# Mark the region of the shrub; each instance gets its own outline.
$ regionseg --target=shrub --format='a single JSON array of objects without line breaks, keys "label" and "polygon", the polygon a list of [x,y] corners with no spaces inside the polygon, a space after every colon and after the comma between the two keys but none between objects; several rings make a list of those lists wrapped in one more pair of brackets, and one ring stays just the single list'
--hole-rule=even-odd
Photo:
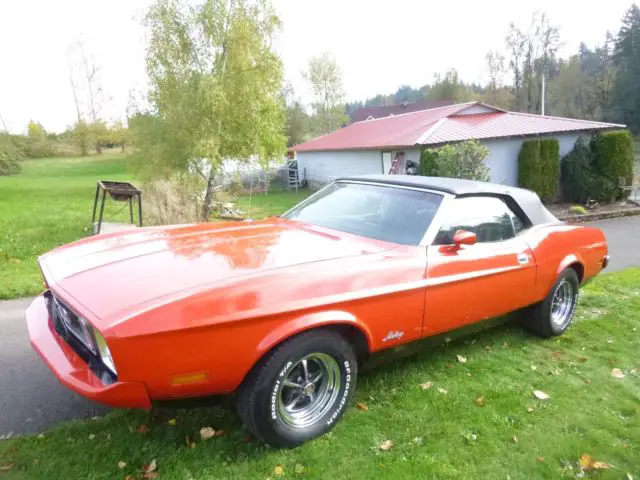
[{"label": "shrub", "polygon": [[542,189],[542,185],[539,166],[540,162],[540,144],[539,140],[525,140],[522,144],[518,159],[518,185],[523,188],[527,188],[539,194],[539,196]]},{"label": "shrub", "polygon": [[586,209],[582,206],[578,205],[573,205],[568,208],[569,213],[578,214],[585,214],[587,213]]},{"label": "shrub", "polygon": [[430,149],[423,149],[421,153],[420,162],[420,168],[419,173],[423,176],[438,176],[437,154],[436,150]]},{"label": "shrub", "polygon": [[198,212],[198,193],[203,190],[193,183],[187,180],[174,178],[151,181],[144,184],[142,188],[145,218],[145,223],[156,225],[195,223],[199,221]]},{"label": "shrub", "polygon": [[633,143],[633,139],[630,132],[626,130],[603,132],[593,137],[591,141],[591,148],[593,155],[593,166],[594,172],[600,179],[599,185],[603,190],[601,194],[607,194],[613,200],[626,196],[621,189],[617,188],[620,178],[624,178],[625,184],[631,184],[633,177],[633,164],[634,158]]},{"label": "shrub", "polygon": [[11,136],[4,134],[0,134],[0,175],[9,175],[21,172],[20,161],[24,159],[24,154],[15,144]]},{"label": "shrub", "polygon": [[563,196],[567,200],[575,202],[584,203],[590,198],[602,200],[594,196],[594,178],[592,163],[592,154],[590,149],[580,137],[576,142],[573,149],[562,159],[561,166],[561,180]]},{"label": "shrub", "polygon": [[560,177],[559,142],[555,139],[545,139],[543,140],[527,140],[523,142],[518,159],[518,182],[519,186],[532,190],[538,194],[543,201],[551,201],[556,198]]},{"label": "shrub", "polygon": [[427,166],[423,166],[421,160],[421,172],[428,168],[432,169],[431,162],[435,162],[435,168],[432,174],[442,177],[458,178],[482,181],[489,181],[490,177],[490,171],[484,162],[490,152],[488,148],[480,143],[476,140],[472,140],[450,145],[446,145],[438,149],[433,152],[434,160],[429,159],[425,162]]},{"label": "shrub", "polygon": [[552,201],[556,199],[560,180],[560,164],[559,143],[557,139],[554,138],[550,139],[544,139],[540,141],[540,163],[542,187],[543,191],[541,197],[548,201]]}]

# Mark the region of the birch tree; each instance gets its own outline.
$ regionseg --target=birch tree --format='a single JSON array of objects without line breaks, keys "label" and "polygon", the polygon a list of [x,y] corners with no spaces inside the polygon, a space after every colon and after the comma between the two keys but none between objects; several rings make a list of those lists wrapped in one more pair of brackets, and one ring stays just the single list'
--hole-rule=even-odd
[{"label": "birch tree", "polygon": [[284,131],[284,112],[280,91],[282,84],[282,65],[272,46],[272,39],[281,23],[267,0],[208,0],[199,4],[184,0],[155,0],[145,18],[149,41],[146,59],[150,88],[148,94],[149,112],[130,122],[140,153],[146,165],[157,174],[169,170],[177,171],[196,170],[206,183],[205,197],[200,214],[203,220],[208,220],[211,212],[216,175],[225,159],[248,160],[256,157],[263,163],[284,154],[286,146]]}]

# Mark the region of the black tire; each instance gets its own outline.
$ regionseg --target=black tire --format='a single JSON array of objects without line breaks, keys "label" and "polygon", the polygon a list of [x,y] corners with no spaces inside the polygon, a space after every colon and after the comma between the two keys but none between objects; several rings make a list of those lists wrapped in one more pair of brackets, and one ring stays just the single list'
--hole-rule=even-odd
[{"label": "black tire", "polygon": [[[306,441],[322,435],[332,429],[344,413],[355,390],[357,374],[357,362],[353,347],[342,335],[327,329],[320,329],[303,333],[283,342],[266,355],[247,377],[238,391],[236,407],[239,415],[247,428],[259,439],[276,447],[292,448],[300,445]],[[306,425],[295,425],[284,404],[295,397],[300,392],[302,406],[307,401],[312,402],[310,395],[317,394],[316,402],[324,398],[326,402],[308,421],[313,423]],[[326,378],[337,379],[339,371],[339,384],[323,385],[324,380],[318,380],[317,391],[309,393],[300,389],[284,385],[284,381],[293,379],[303,385],[304,380],[300,381],[303,373],[303,358],[310,371],[314,365],[319,368],[306,378],[316,376],[326,366]]]},{"label": "black tire", "polygon": [[[576,272],[573,268],[567,268],[559,275],[546,298],[543,301],[532,306],[525,312],[524,325],[529,332],[544,338],[548,338],[560,335],[566,331],[572,323],[578,299],[579,285],[579,278]],[[571,292],[565,296],[571,301],[564,309],[564,313],[559,321],[554,321],[552,310],[556,296],[560,289],[564,289]]]}]

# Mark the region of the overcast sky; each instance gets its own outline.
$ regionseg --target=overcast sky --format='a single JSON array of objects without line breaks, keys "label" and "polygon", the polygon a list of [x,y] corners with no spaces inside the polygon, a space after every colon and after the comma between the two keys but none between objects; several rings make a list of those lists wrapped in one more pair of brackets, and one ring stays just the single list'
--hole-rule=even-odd
[{"label": "overcast sky", "polygon": [[[560,28],[563,42],[562,56],[574,52],[581,40],[591,46],[601,43],[607,30],[617,32],[623,14],[632,0],[609,0],[593,8],[583,1],[555,0],[484,1],[370,0],[273,0],[284,25],[276,46],[285,64],[286,77],[304,102],[309,102],[309,93],[300,73],[310,57],[326,50],[334,55],[342,69],[348,100],[364,99],[379,93],[393,93],[401,83],[417,87],[431,81],[434,74],[455,67],[465,81],[480,81],[484,79],[484,54],[491,48],[501,49],[510,20],[527,22],[534,10],[545,11]],[[100,67],[102,85],[109,99],[104,106],[102,114],[110,120],[123,118],[131,89],[144,89],[144,32],[139,21],[150,0],[0,0],[0,115],[10,131],[23,132],[29,119],[38,120],[48,131],[61,131],[74,122],[75,110],[69,79],[66,52],[69,44],[81,36]]]}]

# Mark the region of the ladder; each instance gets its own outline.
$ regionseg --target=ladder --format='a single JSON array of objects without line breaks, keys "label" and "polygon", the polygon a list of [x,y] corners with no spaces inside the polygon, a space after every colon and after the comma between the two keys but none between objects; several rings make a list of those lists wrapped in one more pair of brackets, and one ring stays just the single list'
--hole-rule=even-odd
[{"label": "ladder", "polygon": [[404,158],[404,153],[400,152],[398,152],[394,158],[388,174],[391,175],[397,175],[399,172],[401,163]]}]

